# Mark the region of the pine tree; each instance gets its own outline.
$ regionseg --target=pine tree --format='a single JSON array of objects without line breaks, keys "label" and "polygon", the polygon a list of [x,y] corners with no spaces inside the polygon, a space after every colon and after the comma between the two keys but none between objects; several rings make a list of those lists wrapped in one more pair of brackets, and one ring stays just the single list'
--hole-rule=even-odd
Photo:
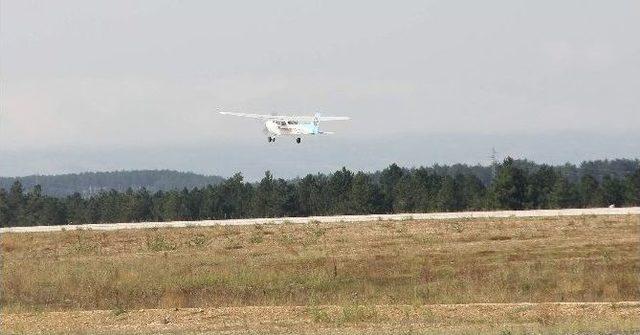
[{"label": "pine tree", "polygon": [[23,225],[30,226],[43,225],[47,225],[49,218],[45,214],[43,210],[44,201],[42,194],[42,189],[40,185],[35,185],[27,195],[26,197],[24,211],[25,214],[23,219],[24,219]]},{"label": "pine tree", "polygon": [[352,186],[353,176],[352,172],[343,167],[342,169],[335,172],[331,175],[328,181],[328,190],[332,201],[331,206],[333,214],[348,214],[349,212],[350,201],[349,197]]},{"label": "pine tree", "polygon": [[0,188],[0,227],[6,227],[10,225],[11,223],[11,215],[7,192],[3,189]]},{"label": "pine tree", "polygon": [[81,197],[80,193],[77,192],[72,195],[67,197],[65,201],[67,212],[68,217],[67,218],[68,223],[73,224],[78,224],[95,223],[90,221],[88,217],[87,212],[89,206],[87,202]]},{"label": "pine tree", "polygon": [[608,175],[603,178],[602,185],[602,189],[604,201],[608,205],[622,206],[625,201],[625,187],[621,180],[612,177]]},{"label": "pine tree", "polygon": [[217,188],[215,188],[211,185],[209,185],[203,189],[202,200],[202,207],[200,208],[199,217],[205,219],[209,219],[218,218],[219,203],[218,198],[217,192]]},{"label": "pine tree", "polygon": [[219,218],[226,219],[232,219],[246,217],[253,215],[252,195],[253,191],[251,185],[244,183],[242,174],[237,173],[219,186],[219,193],[220,213]]},{"label": "pine tree", "polygon": [[443,178],[440,190],[439,190],[437,198],[438,210],[441,211],[452,211],[458,208],[457,190],[456,189],[457,187],[453,178],[447,175]]},{"label": "pine tree", "polygon": [[537,209],[544,208],[550,208],[551,204],[551,200],[550,197],[559,177],[556,171],[551,166],[543,165],[529,177],[529,181],[527,189],[527,208]]},{"label": "pine tree", "polygon": [[276,215],[275,203],[276,203],[273,177],[270,171],[266,171],[265,175],[258,185],[253,199],[253,215],[256,217],[275,217]]},{"label": "pine tree", "polygon": [[626,177],[626,204],[633,206],[640,206],[640,167],[632,174]]},{"label": "pine tree", "polygon": [[394,163],[385,169],[380,173],[380,182],[379,180],[384,201],[383,205],[385,212],[392,212],[394,200],[396,185],[399,181],[403,174],[404,174],[402,170],[397,164]]},{"label": "pine tree", "polygon": [[580,180],[579,186],[578,186],[580,198],[580,205],[583,207],[600,207],[605,205],[605,203],[600,185],[597,180],[593,176],[589,175],[583,175]]},{"label": "pine tree", "polygon": [[298,195],[294,186],[282,179],[277,179],[275,182],[275,198],[276,202],[275,207],[275,215],[279,217],[290,217],[299,215],[299,204]]},{"label": "pine tree", "polygon": [[10,190],[7,198],[8,206],[8,211],[9,215],[8,222],[9,222],[8,226],[17,226],[25,224],[25,216],[24,209],[26,200],[23,193],[23,188],[22,183],[17,179],[13,184]]},{"label": "pine tree", "polygon": [[471,210],[480,210],[488,207],[485,200],[486,196],[486,188],[480,179],[474,175],[470,174],[463,175],[459,174],[456,177],[458,184],[462,189],[462,203],[460,209]]},{"label": "pine tree", "polygon": [[173,221],[181,219],[181,200],[180,193],[174,190],[174,191],[165,192],[161,200],[161,211],[162,221]]},{"label": "pine tree", "polygon": [[574,184],[571,184],[565,176],[559,176],[556,180],[556,182],[550,196],[550,206],[553,208],[568,208],[577,207],[579,200],[579,194]]},{"label": "pine tree", "polygon": [[497,207],[507,209],[523,209],[526,201],[527,179],[525,172],[514,165],[514,161],[511,157],[507,157],[499,168],[499,172],[493,185],[493,191]]},{"label": "pine tree", "polygon": [[354,176],[349,199],[350,197],[351,204],[349,212],[355,214],[371,214],[374,210],[374,192],[375,194],[374,186],[369,176],[363,172],[359,172]]},{"label": "pine tree", "polygon": [[139,222],[150,221],[152,218],[152,213],[153,203],[150,195],[146,188],[142,188],[141,190],[131,194],[127,194],[127,221],[135,222]]},{"label": "pine tree", "polygon": [[413,172],[414,198],[414,207],[417,212],[432,212],[437,210],[438,206],[438,196],[442,183],[443,177],[431,172],[427,169],[422,167]]},{"label": "pine tree", "polygon": [[414,195],[413,195],[415,190],[414,179],[410,174],[403,174],[400,178],[395,184],[395,186],[392,192],[392,211],[395,213],[400,213],[413,212],[415,208]]}]

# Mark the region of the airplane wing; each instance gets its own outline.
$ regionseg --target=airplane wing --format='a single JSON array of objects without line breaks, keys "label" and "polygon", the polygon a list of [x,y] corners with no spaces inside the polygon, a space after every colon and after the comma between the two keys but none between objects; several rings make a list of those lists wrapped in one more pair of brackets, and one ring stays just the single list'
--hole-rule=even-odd
[{"label": "airplane wing", "polygon": [[311,122],[315,118],[308,116],[297,116],[275,115],[255,114],[245,113],[223,112],[219,112],[220,114],[251,118],[255,119],[266,120],[271,120],[288,121],[292,120],[299,121],[307,121]]},{"label": "airplane wing", "polygon": [[334,116],[320,116],[316,118],[319,120],[317,121],[343,121],[350,120],[350,117]]},{"label": "airplane wing", "polygon": [[302,122],[323,121],[343,121],[350,120],[350,117],[334,116],[297,116],[275,115],[254,114],[246,113],[222,112],[219,112],[220,114],[251,118],[256,119],[265,120],[298,121]]},{"label": "airplane wing", "polygon": [[263,120],[278,119],[282,118],[280,116],[268,115],[257,114],[243,113],[223,112],[219,112],[220,114],[227,115],[237,116]]}]

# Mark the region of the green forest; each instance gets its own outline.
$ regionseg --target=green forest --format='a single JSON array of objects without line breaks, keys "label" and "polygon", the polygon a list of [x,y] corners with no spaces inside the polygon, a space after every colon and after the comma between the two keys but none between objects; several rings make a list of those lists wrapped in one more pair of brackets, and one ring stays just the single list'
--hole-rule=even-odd
[{"label": "green forest", "polygon": [[583,162],[580,166],[570,165],[553,166],[522,160],[514,160],[508,157],[502,162],[488,167],[463,165],[402,168],[395,164],[374,173],[354,172],[344,168],[329,174],[317,174],[291,180],[275,178],[268,170],[259,182],[246,182],[240,173],[218,183],[200,187],[152,191],[146,188],[102,191],[89,196],[78,193],[62,197],[45,195],[41,185],[26,188],[18,178],[8,189],[0,188],[0,227],[18,226],[185,220],[304,216],[321,215],[429,212],[472,210],[568,208],[640,205],[640,162],[636,160],[623,160]]}]

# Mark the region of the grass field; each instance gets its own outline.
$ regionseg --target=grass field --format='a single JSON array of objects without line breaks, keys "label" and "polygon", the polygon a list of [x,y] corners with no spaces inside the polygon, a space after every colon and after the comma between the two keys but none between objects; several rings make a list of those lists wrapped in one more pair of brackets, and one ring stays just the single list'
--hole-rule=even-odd
[{"label": "grass field", "polygon": [[[380,221],[351,224],[300,224],[114,231],[73,231],[1,235],[2,264],[1,295],[3,333],[55,329],[59,332],[82,332],[92,329],[90,324],[73,328],[56,328],[46,320],[76,318],[116,325],[122,320],[123,325],[147,324],[135,332],[180,331],[275,332],[361,332],[427,333],[431,332],[488,333],[599,331],[640,331],[640,259],[640,218],[636,215],[622,216],[588,216],[553,218],[416,221]],[[172,314],[157,320],[160,328],[149,327],[146,316]],[[206,315],[228,310],[224,316],[201,320]],[[606,304],[560,304],[556,302],[602,302]],[[264,322],[256,324],[250,316],[256,311]],[[198,323],[182,316],[182,312],[201,319]],[[133,331],[114,327],[108,333]],[[234,323],[235,312],[246,317]]]}]

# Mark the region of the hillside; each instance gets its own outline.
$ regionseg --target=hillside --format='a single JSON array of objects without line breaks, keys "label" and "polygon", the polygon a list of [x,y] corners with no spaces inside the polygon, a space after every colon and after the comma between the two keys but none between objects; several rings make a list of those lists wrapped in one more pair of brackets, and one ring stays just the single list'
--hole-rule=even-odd
[{"label": "hillside", "polygon": [[137,190],[144,188],[152,192],[187,188],[202,187],[210,184],[215,185],[223,181],[223,177],[215,176],[208,176],[187,172],[182,172],[167,170],[139,170],[137,171],[91,172],[76,174],[70,174],[46,176],[39,176],[35,175],[23,177],[0,177],[0,188],[9,189],[14,182],[19,179],[23,186],[27,190],[38,184],[42,186],[43,194],[51,196],[66,196],[77,192],[85,196],[93,195],[105,190],[114,190],[123,192],[130,188]]}]

